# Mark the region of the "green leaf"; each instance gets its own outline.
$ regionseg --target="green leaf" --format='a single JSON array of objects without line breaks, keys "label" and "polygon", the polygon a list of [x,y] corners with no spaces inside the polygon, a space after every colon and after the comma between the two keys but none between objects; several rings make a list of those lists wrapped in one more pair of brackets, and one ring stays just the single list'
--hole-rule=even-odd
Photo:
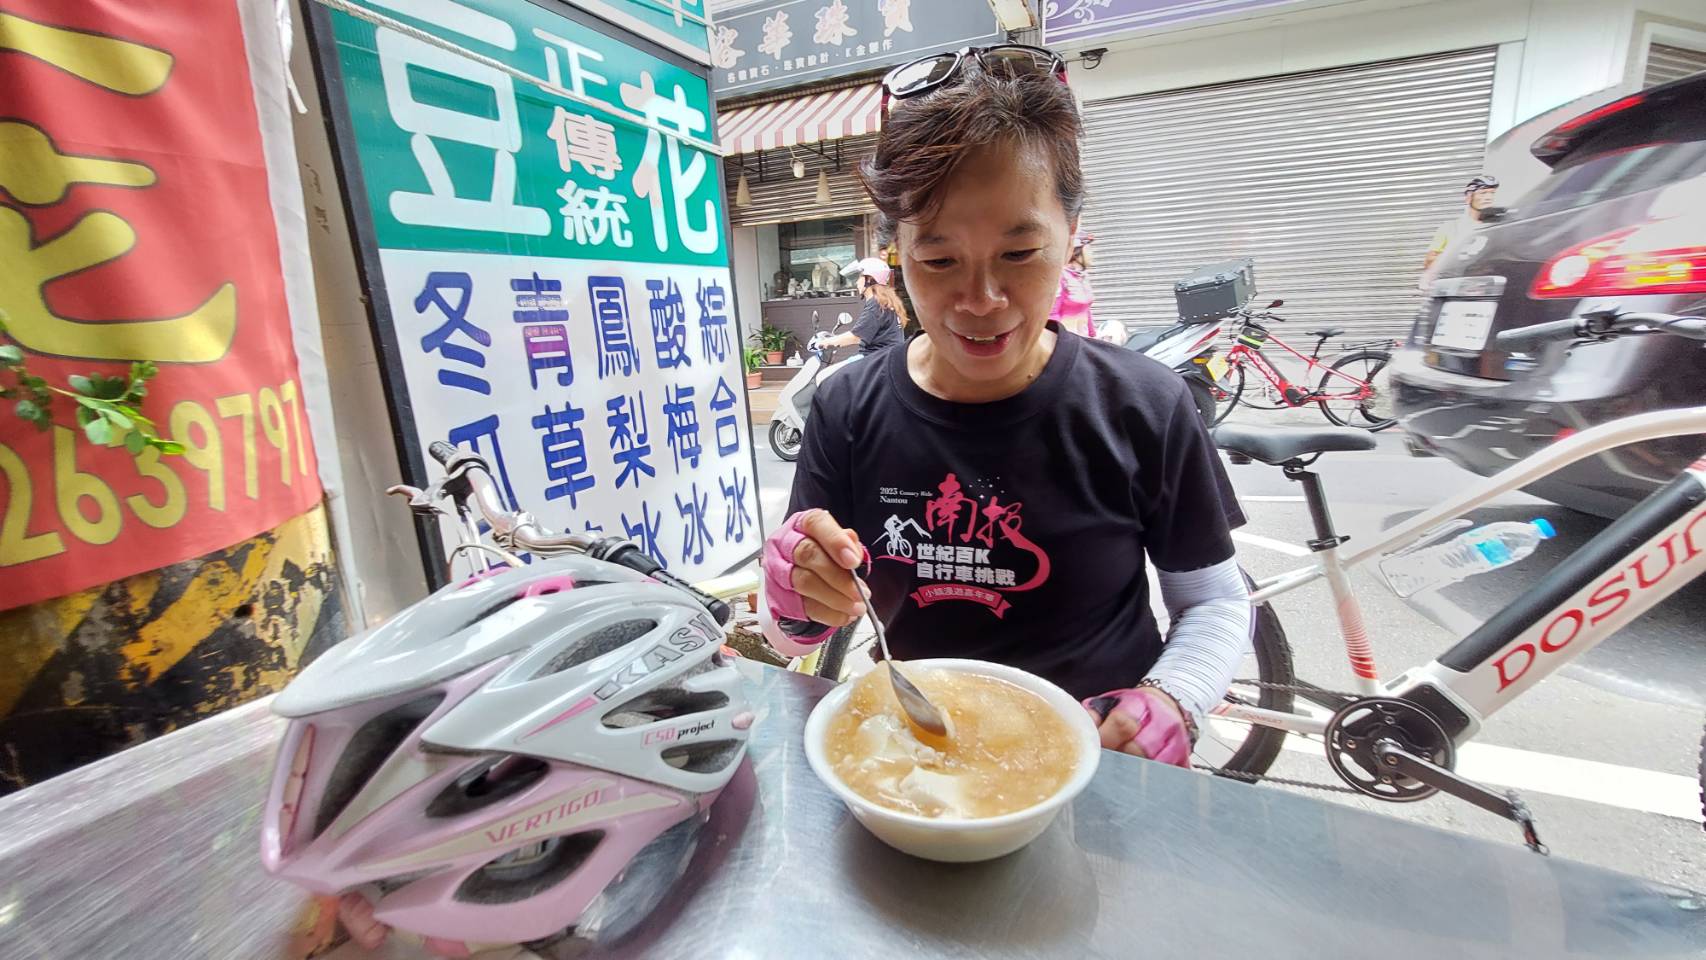
[{"label": "green leaf", "polygon": [[76,421],[80,427],[85,426],[92,421],[99,419],[99,414],[95,411],[81,406],[76,409],[75,416]]},{"label": "green leaf", "polygon": [[71,389],[85,395],[90,395],[95,392],[94,383],[89,377],[81,375],[72,375],[67,379]]},{"label": "green leaf", "polygon": [[141,382],[135,382],[131,387],[128,395],[139,401],[139,400],[147,395],[147,387],[145,383]]},{"label": "green leaf", "polygon": [[125,447],[132,456],[138,455],[148,446],[147,439],[141,431],[133,430],[125,436]]},{"label": "green leaf", "polygon": [[162,453],[166,455],[175,455],[182,454],[186,448],[183,444],[175,441],[156,438],[150,438],[148,442]]},{"label": "green leaf", "polygon": [[133,381],[147,381],[157,376],[158,370],[154,362],[146,361],[133,362],[129,378]]},{"label": "green leaf", "polygon": [[0,345],[0,362],[11,364],[19,364],[23,362],[23,354],[20,348],[14,345]]},{"label": "green leaf", "polygon": [[128,388],[129,381],[125,378],[104,376],[96,373],[91,378],[93,388],[90,392],[101,399],[116,400],[122,397]]},{"label": "green leaf", "polygon": [[17,416],[26,420],[34,421],[41,417],[46,415],[46,411],[31,400],[25,399],[18,401],[14,408]]},{"label": "green leaf", "polygon": [[104,400],[79,394],[73,394],[74,398],[79,405],[86,408],[97,411],[104,410],[111,406],[111,402]]},{"label": "green leaf", "polygon": [[111,426],[105,419],[93,419],[84,425],[84,432],[90,442],[102,446],[111,446],[115,440]]}]

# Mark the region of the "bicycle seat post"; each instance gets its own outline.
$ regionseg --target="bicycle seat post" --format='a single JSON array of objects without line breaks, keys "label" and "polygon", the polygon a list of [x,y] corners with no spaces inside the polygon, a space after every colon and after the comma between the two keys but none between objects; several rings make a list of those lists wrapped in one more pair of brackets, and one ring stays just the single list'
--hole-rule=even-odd
[{"label": "bicycle seat post", "polygon": [[1314,461],[1297,458],[1285,462],[1281,466],[1286,477],[1302,486],[1307,506],[1315,532],[1315,538],[1308,541],[1307,546],[1315,552],[1332,549],[1346,542],[1350,538],[1337,534],[1319,475],[1307,469]]}]

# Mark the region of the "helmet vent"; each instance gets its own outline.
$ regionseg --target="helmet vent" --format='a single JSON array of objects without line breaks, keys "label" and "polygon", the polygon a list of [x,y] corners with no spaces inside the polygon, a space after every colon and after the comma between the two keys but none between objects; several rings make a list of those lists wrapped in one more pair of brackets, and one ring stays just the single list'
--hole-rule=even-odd
[{"label": "helmet vent", "polygon": [[677,687],[646,692],[606,714],[603,719],[604,726],[611,728],[624,728],[671,720],[724,707],[729,704],[729,696],[719,691],[691,692]]},{"label": "helmet vent", "polygon": [[497,613],[522,598],[518,595],[512,594],[494,599],[492,603],[480,610],[466,622],[452,631],[446,631],[444,636],[450,636],[456,633],[474,626]]},{"label": "helmet vent", "polygon": [[521,755],[501,755],[490,757],[470,768],[454,782],[446,787],[428,803],[425,812],[428,817],[453,817],[475,812],[491,804],[516,795],[539,782],[549,770],[549,765],[539,758]]},{"label": "helmet vent", "polygon": [[665,763],[677,769],[692,773],[715,773],[724,770],[741,755],[743,743],[735,739],[698,742],[671,747],[663,751],[662,758]]},{"label": "helmet vent", "polygon": [[536,679],[571,669],[623,647],[646,635],[657,627],[657,621],[648,619],[633,619],[617,622],[591,632],[572,646],[560,652],[542,667],[531,679]]},{"label": "helmet vent", "polygon": [[551,888],[575,873],[594,853],[604,838],[604,832],[595,830],[571,835],[553,837],[509,851],[489,862],[468,876],[456,890],[455,899],[462,902],[481,904],[505,904],[526,900]]},{"label": "helmet vent", "polygon": [[370,719],[357,730],[343,750],[328,780],[316,817],[315,836],[319,836],[330,826],[401,744],[439,705],[444,695],[435,693],[423,696],[394,707]]}]

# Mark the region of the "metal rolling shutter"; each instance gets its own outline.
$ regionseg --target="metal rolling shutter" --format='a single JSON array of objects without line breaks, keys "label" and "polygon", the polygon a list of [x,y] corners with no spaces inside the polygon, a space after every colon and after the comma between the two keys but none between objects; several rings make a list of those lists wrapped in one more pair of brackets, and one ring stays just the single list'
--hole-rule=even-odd
[{"label": "metal rolling shutter", "polygon": [[1240,256],[1254,257],[1260,297],[1285,299],[1290,330],[1303,343],[1302,331],[1330,324],[1373,335],[1399,334],[1408,327],[1422,296],[1416,288],[1424,254],[1438,226],[1461,211],[1461,185],[1481,167],[1485,148],[1495,54],[1491,48],[1088,103],[1085,108],[1086,142],[1083,161],[1089,193],[1084,225],[1097,236],[1093,272],[1096,317],[1136,324],[1170,322],[1175,316],[1173,283],[1199,265]]},{"label": "metal rolling shutter", "polygon": [[1658,43],[1654,43],[1649,48],[1643,83],[1643,87],[1650,87],[1698,73],[1706,70],[1706,52]]}]

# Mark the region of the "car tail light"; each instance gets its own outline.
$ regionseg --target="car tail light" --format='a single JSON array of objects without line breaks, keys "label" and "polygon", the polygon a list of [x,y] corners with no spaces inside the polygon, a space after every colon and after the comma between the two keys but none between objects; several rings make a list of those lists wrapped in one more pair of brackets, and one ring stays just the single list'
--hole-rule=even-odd
[{"label": "car tail light", "polygon": [[1706,228],[1697,217],[1680,217],[1624,229],[1584,242],[1561,253],[1541,267],[1530,290],[1530,297],[1541,299],[1706,292]]}]

